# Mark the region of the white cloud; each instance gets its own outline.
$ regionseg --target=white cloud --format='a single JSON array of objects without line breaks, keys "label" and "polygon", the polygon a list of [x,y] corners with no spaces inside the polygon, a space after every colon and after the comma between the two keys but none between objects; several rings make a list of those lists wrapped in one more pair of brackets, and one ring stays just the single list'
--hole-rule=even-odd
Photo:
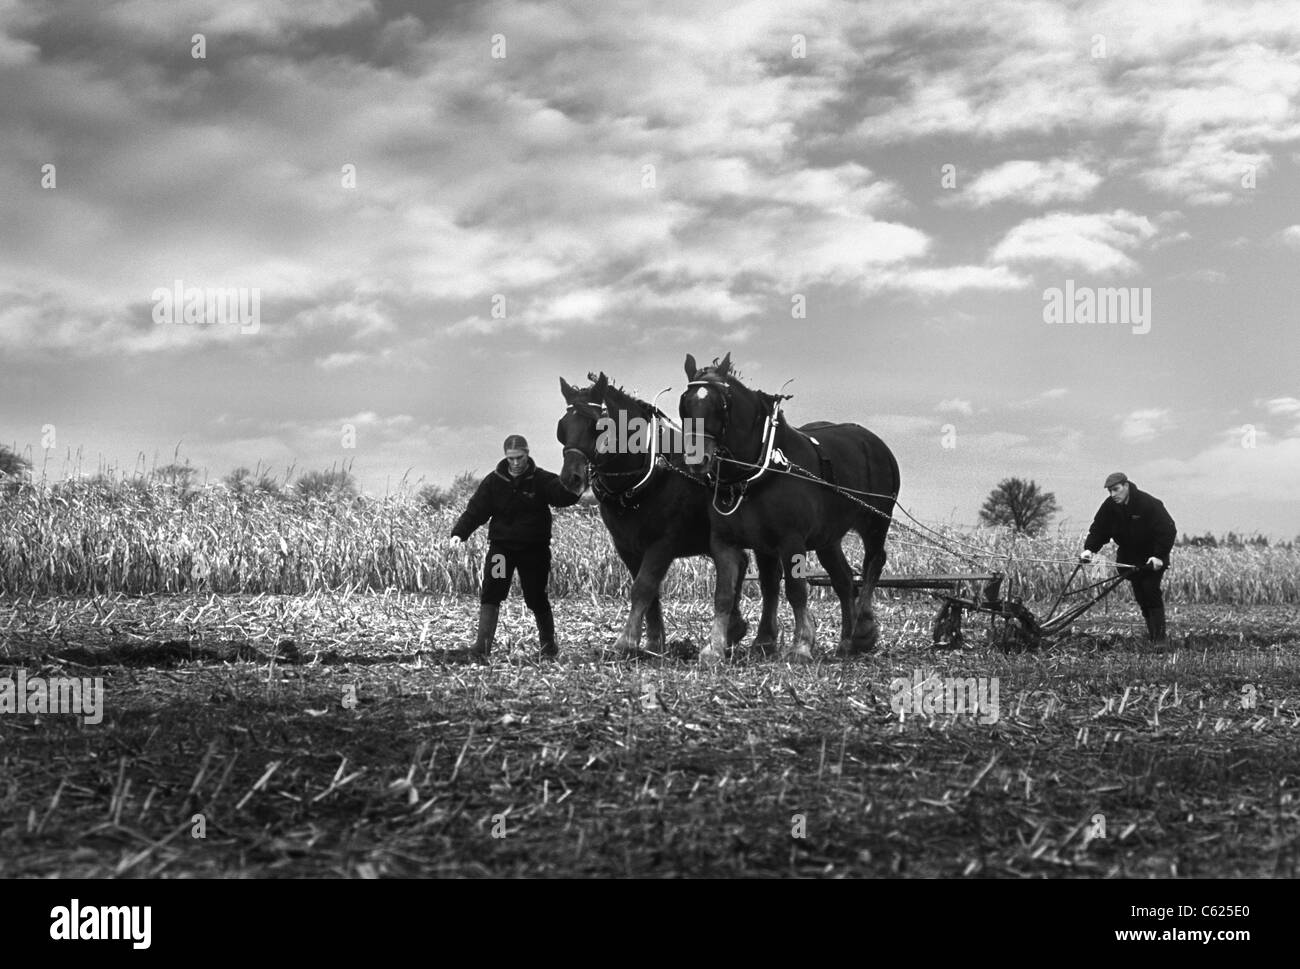
[{"label": "white cloud", "polygon": [[1280,397],[1271,399],[1266,402],[1266,407],[1271,414],[1286,414],[1294,416],[1300,416],[1300,399],[1292,397]]},{"label": "white cloud", "polygon": [[677,197],[695,204],[705,200],[745,200],[755,204],[796,206],[834,215],[868,217],[887,205],[898,203],[902,197],[897,185],[874,177],[870,170],[856,163],[845,163],[833,168],[809,168],[763,170],[761,163],[737,156],[718,158],[688,159],[663,169],[664,187]]},{"label": "white cloud", "polygon": [[1300,422],[1300,399],[1292,397],[1279,397],[1267,401],[1264,406],[1270,415],[1286,417]]},{"label": "white cloud", "polygon": [[367,355],[359,352],[341,353],[336,352],[316,360],[316,365],[325,370],[340,370],[349,368],[363,362],[367,359]]},{"label": "white cloud", "polygon": [[938,268],[928,267],[885,268],[875,275],[874,282],[881,288],[906,291],[923,296],[946,296],[969,291],[1010,291],[1028,287],[1032,280],[1028,277],[1022,276],[1003,266],[956,265]]},{"label": "white cloud", "polygon": [[[1127,177],[1192,204],[1221,205],[1251,197],[1243,182],[1248,165],[1257,181],[1273,170],[1273,153],[1295,139],[1300,128],[1300,67],[1292,54],[1300,43],[1300,24],[1284,0],[1226,8],[1198,1],[1137,5],[1112,1],[1065,6],[1047,2],[993,2],[970,5],[920,1],[896,11],[863,10],[873,29],[861,31],[885,49],[902,45],[909,55],[882,61],[873,79],[886,92],[873,98],[878,108],[863,118],[851,137],[870,146],[957,137],[987,142],[1066,132],[1073,144],[1107,138],[1108,180]],[[1107,42],[1106,58],[1091,58],[1091,38],[1100,33]]]},{"label": "white cloud", "polygon": [[[384,44],[401,43],[405,72],[375,67],[364,42],[336,57],[302,56],[314,32],[379,30],[380,7],[369,0],[221,4],[180,0],[162,7],[133,1],[96,11],[92,21],[135,66],[126,74],[104,64],[38,63],[11,99],[21,120],[12,130],[40,157],[59,155],[80,136],[96,143],[82,180],[103,187],[94,205],[41,202],[41,230],[1,256],[21,255],[12,278],[25,284],[77,239],[87,249],[81,274],[100,297],[119,300],[165,274],[250,273],[277,261],[303,301],[320,304],[339,285],[459,302],[526,288],[536,332],[601,321],[621,308],[667,306],[676,288],[691,290],[690,306],[727,324],[762,310],[767,292],[827,283],[927,298],[1022,289],[1030,281],[1006,265],[915,265],[934,248],[929,234],[884,211],[908,206],[899,184],[844,156],[858,142],[914,143],[932,133],[985,141],[1019,133],[1077,131],[1081,143],[1109,136],[1103,172],[1091,147],[1079,158],[1012,159],[979,173],[949,204],[1076,202],[1126,176],[1195,201],[1235,192],[1236,166],[1250,163],[1265,175],[1272,147],[1296,132],[1300,68],[1290,60],[1300,29],[1281,5],[1260,3],[1238,18],[1195,5],[1152,13],[1104,4],[1069,10],[1052,5],[919,3],[906,10],[825,2],[722,4],[646,11],[506,3],[448,11],[442,29],[430,32],[410,16],[383,28]],[[1053,214],[1013,228],[995,248],[993,263],[1045,261],[1099,271],[1131,271],[1136,252],[1156,235],[1151,222],[1121,210],[1107,215]],[[189,30],[258,42],[206,71],[201,105],[160,131],[157,107],[199,104],[193,77],[177,79],[158,50]],[[158,342],[125,338],[86,303],[64,291],[75,320],[95,337],[75,346],[145,351]],[[343,192],[320,162],[357,143],[369,146],[356,192]],[[863,99],[856,133],[845,135],[835,114],[866,81],[888,93]],[[806,63],[790,62],[787,35],[794,21],[811,41]],[[1094,28],[1108,30],[1112,63],[1094,62],[1086,48]],[[483,34],[514,38],[505,61],[489,58]],[[499,330],[459,306],[468,333]],[[639,291],[636,302],[604,291],[616,281]],[[657,187],[641,187],[644,164],[656,165]],[[323,224],[347,225],[346,241],[320,230]],[[44,21],[21,7],[23,31]]]},{"label": "white cloud", "polygon": [[1009,231],[993,250],[991,258],[998,261],[1043,261],[1093,272],[1130,272],[1138,266],[1128,254],[1153,237],[1157,230],[1149,219],[1123,209],[1107,214],[1053,213],[1023,222]]},{"label": "white cloud", "polygon": [[958,413],[969,416],[973,413],[973,408],[969,401],[957,398],[943,400],[936,406],[936,410],[943,412],[951,412]]},{"label": "white cloud", "polygon": [[32,13],[24,9],[24,5],[17,0],[0,0],[0,31],[0,68],[13,67],[34,62],[39,59],[40,49],[36,44],[11,36],[11,31],[16,27],[24,27],[37,19]]},{"label": "white cloud", "polygon": [[1268,501],[1293,502],[1300,491],[1300,436],[1278,438],[1258,430],[1252,447],[1244,447],[1241,427],[1221,431],[1218,442],[1187,459],[1159,459],[1148,462],[1146,466],[1152,477],[1168,483],[1169,489],[1213,499],[1246,498],[1254,502]]},{"label": "white cloud", "polygon": [[1031,409],[1049,401],[1059,400],[1065,397],[1068,392],[1065,388],[1051,388],[1032,397],[1012,402],[1008,406],[1015,410]]},{"label": "white cloud", "polygon": [[1080,163],[1065,159],[1050,159],[1046,161],[1013,160],[981,173],[949,203],[980,209],[1004,200],[1038,207],[1055,202],[1077,202],[1087,198],[1102,181],[1102,177]]},{"label": "white cloud", "polygon": [[1151,440],[1173,425],[1167,409],[1145,409],[1132,412],[1122,419],[1119,434],[1122,440],[1128,443],[1142,443]]},{"label": "white cloud", "polygon": [[183,38],[187,48],[191,34],[198,32],[216,37],[249,36],[265,41],[285,41],[308,31],[341,27],[359,20],[373,19],[377,12],[374,0],[225,0],[217,4],[208,0],[169,0],[162,4],[149,0],[126,0],[113,13],[111,21],[134,34],[159,39]]},{"label": "white cloud", "polygon": [[678,239],[647,258],[641,275],[692,282],[711,281],[722,287],[738,276],[755,276],[787,294],[817,282],[850,285],[870,292],[880,284],[879,268],[922,256],[930,245],[927,235],[906,225],[860,217],[829,214],[804,214],[785,209],[757,210],[739,216],[702,219],[683,229]]}]

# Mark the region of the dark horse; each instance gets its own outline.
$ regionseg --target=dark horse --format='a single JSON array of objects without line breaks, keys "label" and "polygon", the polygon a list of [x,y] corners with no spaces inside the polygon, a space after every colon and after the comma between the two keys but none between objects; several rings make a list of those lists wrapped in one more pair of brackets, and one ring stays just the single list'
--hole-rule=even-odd
[{"label": "dark horse", "polygon": [[[810,658],[816,630],[807,608],[806,550],[815,549],[841,602],[842,628],[838,654],[848,656],[873,651],[879,636],[871,599],[886,559],[884,544],[900,482],[898,465],[891,451],[876,435],[859,425],[816,422],[794,429],[781,413],[782,397],[748,389],[732,373],[729,353],[719,364],[699,369],[693,356],[686,356],[685,368],[689,383],[679,405],[687,438],[701,437],[713,490],[710,506],[711,541],[718,572],[710,659],[721,660],[727,618],[732,608],[736,573],[743,571],[744,549],[780,559],[786,592],[795,614],[794,659]],[[771,643],[775,635],[776,592],[780,579],[775,570],[762,578],[764,609],[755,645]],[[850,528],[860,535],[865,545],[862,588],[853,607],[853,575],[840,545]],[[814,476],[856,494],[853,500],[809,478]]]},{"label": "dark horse", "polygon": [[[638,651],[644,619],[649,650],[662,653],[666,641],[658,589],[672,561],[678,557],[710,554],[708,503],[711,495],[701,475],[703,457],[694,465],[687,463],[683,437],[656,408],[611,386],[603,372],[588,389],[578,390],[560,378],[561,389],[568,407],[557,426],[557,437],[565,450],[560,482],[572,492],[581,494],[589,482],[618,554],[633,576],[630,614],[614,648],[627,655]],[[733,577],[721,634],[723,645],[739,644],[748,630],[739,608],[746,563],[742,559],[737,576]],[[776,572],[777,562],[760,560],[760,571]]]}]

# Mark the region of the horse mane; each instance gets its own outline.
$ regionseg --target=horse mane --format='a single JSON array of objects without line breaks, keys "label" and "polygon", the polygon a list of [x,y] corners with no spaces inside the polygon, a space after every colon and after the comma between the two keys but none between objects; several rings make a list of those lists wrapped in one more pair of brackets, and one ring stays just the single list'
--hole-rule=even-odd
[{"label": "horse mane", "polygon": [[[673,423],[662,410],[634,395],[607,378],[608,382],[606,389],[607,398],[611,395],[621,399],[623,403],[635,405],[648,414],[653,414],[659,418]],[[594,382],[599,376],[588,373],[588,377]]]},{"label": "horse mane", "polygon": [[[721,361],[716,356],[710,365],[698,368],[691,380],[714,380],[725,383],[728,378],[734,378],[735,383],[742,389],[756,395],[764,405],[770,408],[780,401],[791,399],[793,395],[785,394],[772,394],[746,385],[743,381],[743,376],[734,364],[730,364],[726,373],[720,373]],[[785,421],[785,416],[783,412],[780,420]]]},{"label": "horse mane", "polygon": [[733,377],[738,381],[743,381],[743,376],[735,364],[730,364],[726,374],[718,374],[721,363],[719,358],[715,357],[711,364],[699,367],[692,379],[703,379],[709,377],[714,377],[721,380],[728,376]]}]

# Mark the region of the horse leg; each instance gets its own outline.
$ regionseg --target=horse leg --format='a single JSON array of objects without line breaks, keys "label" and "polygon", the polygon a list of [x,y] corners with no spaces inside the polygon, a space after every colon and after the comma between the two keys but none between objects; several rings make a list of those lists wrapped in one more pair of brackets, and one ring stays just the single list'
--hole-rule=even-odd
[{"label": "horse leg", "polygon": [[744,592],[744,585],[748,568],[748,556],[742,551],[742,565],[737,578],[735,590],[735,597],[728,627],[728,647],[738,646],[748,632],[748,624],[743,616],[742,611]]},{"label": "horse leg", "polygon": [[837,654],[843,656],[851,652],[851,639],[855,623],[853,585],[852,571],[838,542],[817,550],[818,558],[830,577],[831,584],[839,599],[841,608],[842,630]]},{"label": "horse leg", "polygon": [[877,524],[874,520],[857,529],[864,542],[864,556],[862,570],[863,582],[856,604],[856,613],[850,652],[860,654],[869,653],[877,647],[879,639],[879,628],[875,618],[872,599],[875,587],[886,562],[885,541],[888,529],[888,523]]},{"label": "horse leg", "polygon": [[778,560],[772,556],[756,552],[755,553],[759,575],[759,581],[762,597],[762,612],[757,634],[753,646],[754,651],[765,656],[770,656],[775,651],[777,635],[776,624],[782,574]]},{"label": "horse leg", "polygon": [[715,538],[710,543],[716,570],[715,603],[715,613],[710,635],[710,643],[700,652],[699,661],[703,664],[715,664],[724,661],[727,644],[727,633],[735,603],[738,576],[743,576],[744,552],[742,547],[723,544]]},{"label": "horse leg", "polygon": [[812,650],[816,636],[815,622],[807,606],[808,598],[808,587],[804,574],[806,570],[806,550],[786,544],[782,550],[781,560],[784,571],[786,597],[794,610],[795,628],[790,659],[795,662],[811,661],[813,657]]},{"label": "horse leg", "polygon": [[666,637],[660,596],[656,595],[645,613],[646,650],[657,653],[662,653],[666,647]]},{"label": "horse leg", "polygon": [[[622,630],[619,635],[613,648],[622,653],[635,650],[640,640],[641,632],[640,615],[637,610],[635,601],[630,591],[629,600],[630,610]],[[616,545],[616,551],[631,575],[634,591],[636,579],[641,569],[643,556],[640,552]],[[638,621],[633,622],[634,616]]]},{"label": "horse leg", "polygon": [[[650,608],[657,598],[660,585],[672,560],[665,541],[653,545],[641,556],[636,569],[630,595],[631,608],[623,630],[615,644],[615,649],[625,656],[639,651],[643,623]],[[662,619],[659,627],[662,631]]]}]

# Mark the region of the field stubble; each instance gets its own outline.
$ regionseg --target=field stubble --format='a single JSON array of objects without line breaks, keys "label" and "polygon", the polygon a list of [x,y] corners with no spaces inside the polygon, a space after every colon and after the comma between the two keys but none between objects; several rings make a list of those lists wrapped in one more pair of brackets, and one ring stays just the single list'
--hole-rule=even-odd
[{"label": "field stubble", "polygon": [[[493,667],[462,664],[477,603],[470,597],[356,593],[336,596],[0,598],[0,675],[103,676],[107,698],[103,723],[92,727],[71,716],[0,715],[0,876],[231,876],[538,875],[1171,876],[1296,876],[1300,850],[1300,707],[1295,609],[1180,607],[1174,611],[1175,653],[1146,653],[1127,601],[1048,653],[1011,655],[980,647],[936,655],[927,647],[931,606],[923,596],[881,600],[884,650],[870,659],[800,668],[742,657],[714,672],[672,659],[632,664],[599,658],[624,615],[622,600],[569,597],[555,603],[563,632],[561,663],[538,664],[531,617],[514,598],[506,608]],[[898,718],[891,706],[891,681],[920,669],[958,677],[998,677],[1001,716],[991,724],[966,715]],[[708,606],[689,601],[667,606],[669,633],[683,655],[707,633]],[[823,650],[834,640],[835,603],[816,600]],[[207,822],[206,838],[192,837],[197,814]]]}]

